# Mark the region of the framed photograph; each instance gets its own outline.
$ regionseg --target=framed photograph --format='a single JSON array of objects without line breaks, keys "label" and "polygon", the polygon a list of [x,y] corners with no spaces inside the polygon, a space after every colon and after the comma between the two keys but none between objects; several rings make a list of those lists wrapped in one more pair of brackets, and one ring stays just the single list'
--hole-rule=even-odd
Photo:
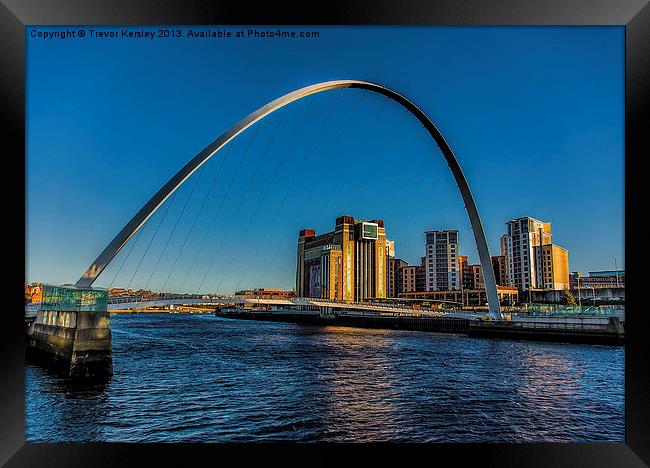
[{"label": "framed photograph", "polygon": [[6,313],[3,368],[1,460],[9,466],[114,466],[143,456],[177,464],[196,457],[285,458],[294,451],[313,452],[335,463],[341,449],[379,460],[389,451],[499,466],[645,466],[649,463],[647,317],[639,301],[639,257],[642,161],[647,153],[649,8],[646,2],[437,2],[413,5],[349,3],[316,16],[276,7],[263,9],[206,2],[2,2],[3,105],[8,136],[9,203],[23,223],[9,224],[18,272],[23,270],[22,301]]}]

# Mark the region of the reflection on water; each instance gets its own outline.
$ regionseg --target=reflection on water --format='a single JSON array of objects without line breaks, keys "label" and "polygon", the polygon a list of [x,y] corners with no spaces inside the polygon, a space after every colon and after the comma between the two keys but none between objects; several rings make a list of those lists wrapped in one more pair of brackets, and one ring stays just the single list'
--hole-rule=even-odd
[{"label": "reflection on water", "polygon": [[[368,439],[391,440],[391,425],[385,425],[386,421],[399,421],[399,409],[396,405],[397,387],[397,373],[391,363],[390,356],[396,344],[394,333],[388,330],[364,330],[342,327],[326,327],[322,339],[326,349],[322,356],[322,366],[327,368],[328,372],[321,391],[326,401],[323,409],[324,435],[327,439],[337,439],[344,440],[349,437],[356,441],[364,441]],[[357,429],[364,428],[363,432]]]},{"label": "reflection on water", "polygon": [[106,380],[84,384],[72,383],[28,362],[26,370],[26,424],[28,441],[107,441],[168,442],[221,441],[427,441],[431,442],[520,441],[623,441],[623,348],[478,339],[421,332],[306,326],[280,323],[228,320],[206,315],[162,314],[113,315],[112,320],[115,375]]}]

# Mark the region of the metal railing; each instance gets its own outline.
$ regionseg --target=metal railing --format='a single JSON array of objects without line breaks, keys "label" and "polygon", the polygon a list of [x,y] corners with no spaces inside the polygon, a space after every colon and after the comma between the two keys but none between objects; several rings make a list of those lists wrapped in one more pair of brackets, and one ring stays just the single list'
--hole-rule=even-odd
[{"label": "metal railing", "polygon": [[225,301],[230,300],[252,304],[261,304],[273,305],[283,301],[284,305],[318,307],[331,307],[335,309],[354,309],[369,312],[374,311],[378,314],[392,314],[406,316],[420,317],[442,315],[454,313],[478,317],[487,315],[487,309],[466,310],[460,309],[442,309],[426,307],[415,307],[411,304],[390,303],[367,301],[350,301],[334,299],[325,299],[305,297],[279,298],[243,298],[235,296],[219,295],[206,295],[176,294],[158,297],[158,296],[145,298],[141,296],[116,296],[108,299],[108,305],[125,304],[148,303],[189,300],[209,303],[213,300]]},{"label": "metal railing", "polygon": [[207,295],[178,294],[174,295],[170,295],[154,296],[145,298],[144,296],[115,296],[109,297],[108,302],[110,304],[126,303],[145,302],[188,299],[197,300],[224,299],[234,299],[234,297],[226,296],[221,297],[215,296],[204,297]]},{"label": "metal railing", "polygon": [[611,319],[606,323],[601,322],[597,323],[586,321],[587,319],[577,321],[545,321],[541,320],[529,321],[488,322],[476,322],[475,326],[491,328],[500,327],[511,329],[515,328],[520,329],[550,329],[573,330],[608,330],[617,325]]}]

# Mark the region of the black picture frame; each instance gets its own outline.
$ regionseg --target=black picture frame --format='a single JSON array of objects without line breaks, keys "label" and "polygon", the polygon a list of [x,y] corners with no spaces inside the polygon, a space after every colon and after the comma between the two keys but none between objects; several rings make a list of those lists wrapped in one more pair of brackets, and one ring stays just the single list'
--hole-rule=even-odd
[{"label": "black picture frame", "polygon": [[[349,1],[332,3],[317,9],[300,9],[296,6],[284,7],[272,2],[253,7],[247,2],[221,3],[197,0],[171,1],[140,0],[136,2],[72,0],[2,0],[0,7],[0,86],[3,128],[5,132],[3,149],[5,169],[10,171],[5,207],[5,257],[12,261],[4,268],[11,273],[11,302],[2,313],[0,327],[5,336],[0,342],[2,381],[0,396],[0,461],[8,466],[107,466],[135,464],[136,459],[176,464],[205,457],[213,463],[223,462],[226,456],[235,456],[241,461],[261,454],[266,462],[274,458],[307,462],[314,459],[334,463],[341,461],[341,450],[358,452],[369,462],[383,460],[388,449],[431,463],[444,459],[462,463],[474,460],[484,466],[645,466],[650,463],[650,404],[649,313],[639,304],[644,248],[641,243],[643,194],[641,165],[648,152],[648,92],[650,60],[650,7],[645,0],[503,0],[376,2]],[[319,24],[357,25],[361,24],[480,25],[619,25],[625,27],[625,228],[627,300],[630,305],[626,323],[625,368],[625,443],[561,444],[375,444],[359,446],[306,445],[130,444],[26,444],[24,426],[24,317],[23,288],[25,257],[18,246],[25,245],[25,215],[21,210],[25,203],[25,27],[35,25],[83,25],[140,24]],[[317,452],[304,459],[304,451]],[[293,458],[296,450],[302,453],[300,458]]]}]

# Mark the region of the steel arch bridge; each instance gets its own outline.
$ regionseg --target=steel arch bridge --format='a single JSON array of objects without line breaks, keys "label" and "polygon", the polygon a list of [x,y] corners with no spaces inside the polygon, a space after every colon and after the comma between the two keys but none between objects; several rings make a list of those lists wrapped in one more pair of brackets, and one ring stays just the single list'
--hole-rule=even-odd
[{"label": "steel arch bridge", "polygon": [[179,170],[131,219],[100,254],[75,284],[79,287],[90,287],[117,254],[131,238],[177,188],[182,184],[200,167],[229,142],[257,122],[288,104],[314,94],[336,89],[349,88],[357,88],[377,93],[386,96],[402,106],[418,119],[434,140],[441,151],[451,171],[463,199],[476,243],[483,272],[489,311],[496,319],[502,319],[498,297],[496,283],[486,239],[476,205],[468,184],[456,157],[441,133],[429,117],[414,103],[400,94],[386,87],[371,82],[356,80],[333,80],[319,83],[304,87],[284,95],[265,105],[241,120],[217,138]]}]

